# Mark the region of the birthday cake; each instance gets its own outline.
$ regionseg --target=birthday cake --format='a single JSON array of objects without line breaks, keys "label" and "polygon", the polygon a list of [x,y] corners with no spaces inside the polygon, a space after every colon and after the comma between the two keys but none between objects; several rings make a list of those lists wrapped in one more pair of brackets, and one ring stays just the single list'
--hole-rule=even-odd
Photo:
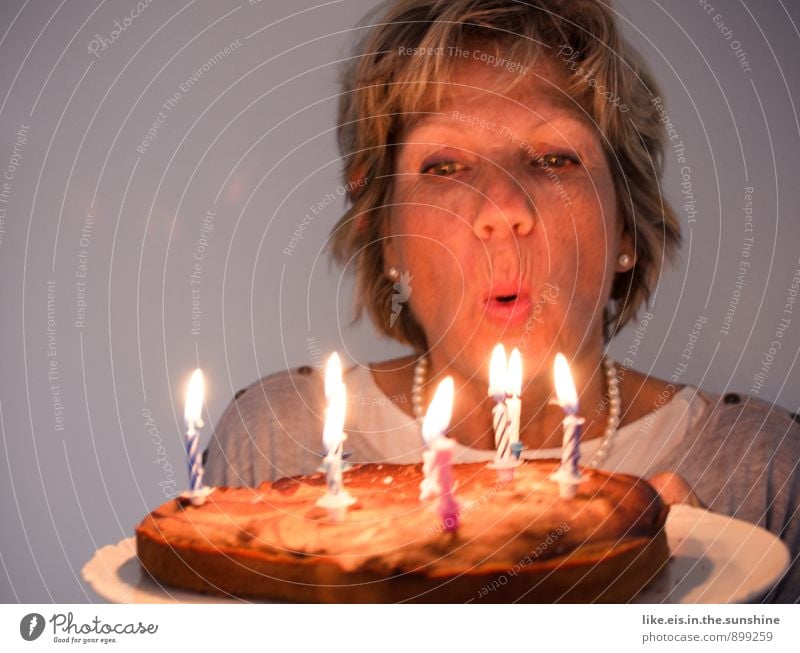
[{"label": "birthday cake", "polygon": [[137,551],[142,567],[160,584],[209,594],[282,601],[379,603],[388,602],[625,602],[631,600],[661,572],[670,557],[664,527],[668,508],[647,482],[631,476],[584,469],[574,498],[563,498],[551,477],[560,461],[542,460],[521,463],[509,481],[482,463],[452,465],[453,490],[458,502],[457,524],[445,524],[434,500],[420,501],[421,465],[363,464],[343,472],[346,489],[356,500],[338,523],[316,502],[327,492],[324,473],[282,479],[253,488],[216,488],[201,507],[173,499],[150,513],[136,529]]}]

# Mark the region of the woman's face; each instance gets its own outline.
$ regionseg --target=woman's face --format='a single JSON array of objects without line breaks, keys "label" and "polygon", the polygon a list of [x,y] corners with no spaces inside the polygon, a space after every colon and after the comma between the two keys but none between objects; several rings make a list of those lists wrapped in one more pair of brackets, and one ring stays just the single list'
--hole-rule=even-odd
[{"label": "woman's face", "polygon": [[538,70],[505,94],[500,92],[514,75],[477,62],[461,65],[448,88],[441,111],[419,119],[404,135],[397,153],[395,189],[385,248],[386,264],[410,274],[408,304],[426,333],[432,351],[465,374],[485,376],[491,350],[497,342],[522,349],[528,375],[547,370],[556,350],[572,356],[602,343],[602,312],[608,298],[617,256],[621,250],[632,251],[622,239],[611,175],[602,147],[601,136],[588,117]]}]

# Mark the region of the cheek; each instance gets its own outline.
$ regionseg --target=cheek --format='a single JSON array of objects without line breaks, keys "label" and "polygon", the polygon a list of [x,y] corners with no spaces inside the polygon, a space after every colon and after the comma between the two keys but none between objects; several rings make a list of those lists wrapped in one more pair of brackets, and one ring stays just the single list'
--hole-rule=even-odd
[{"label": "cheek", "polygon": [[613,263],[607,250],[607,246],[602,234],[597,234],[596,246],[585,247],[579,255],[576,294],[583,297],[587,309],[592,306],[601,310],[608,300],[613,276]]},{"label": "cheek", "polygon": [[409,298],[411,306],[419,316],[452,314],[464,292],[468,271],[463,262],[463,255],[453,243],[442,238],[435,232],[425,232],[418,229],[414,232],[408,231],[402,236],[394,236],[401,268],[411,274],[412,293]]},{"label": "cheek", "polygon": [[546,236],[551,276],[587,311],[596,303],[605,304],[613,276],[619,235],[615,196],[610,180],[595,177],[595,184],[590,183],[575,185],[570,188],[570,202],[568,207],[553,195],[549,196],[547,205],[542,204],[540,213],[543,230]]},{"label": "cheek", "polygon": [[476,246],[474,236],[461,219],[439,209],[418,207],[404,208],[393,216],[393,241],[398,263],[403,271],[411,273],[410,285],[409,306],[431,341],[436,342],[469,327],[471,321],[467,316],[475,311],[469,291],[474,280],[477,261],[486,258],[480,245]]},{"label": "cheek", "polygon": [[467,217],[466,209],[459,209],[450,205],[414,203],[400,208],[392,218],[392,238],[404,266],[414,274],[427,274],[441,280],[441,287],[445,281],[457,279],[460,286],[469,269],[482,259],[486,259],[485,247],[479,242]]},{"label": "cheek", "polygon": [[569,187],[569,204],[562,209],[562,215],[568,216],[568,228],[578,247],[590,253],[598,253],[603,257],[608,248],[618,239],[619,225],[616,204],[616,197],[609,171],[604,167],[591,170],[575,184]]}]

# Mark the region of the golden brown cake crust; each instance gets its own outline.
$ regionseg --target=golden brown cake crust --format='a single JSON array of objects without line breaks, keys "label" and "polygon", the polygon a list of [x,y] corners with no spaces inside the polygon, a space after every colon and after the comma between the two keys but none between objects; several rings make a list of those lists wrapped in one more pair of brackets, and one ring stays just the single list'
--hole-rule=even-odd
[{"label": "golden brown cake crust", "polygon": [[139,561],[155,580],[171,586],[214,594],[308,602],[512,602],[592,601],[619,602],[630,600],[659,573],[669,556],[664,530],[667,508],[650,485],[634,477],[583,469],[584,479],[574,500],[560,499],[557,485],[549,479],[559,461],[525,461],[511,482],[503,482],[483,463],[455,465],[456,494],[461,508],[459,528],[453,534],[442,528],[435,502],[419,502],[420,465],[361,464],[345,473],[346,488],[357,500],[342,523],[331,523],[326,512],[313,504],[326,491],[324,474],[289,478],[251,488],[217,488],[200,509],[174,500],[157,507],[136,529]]}]

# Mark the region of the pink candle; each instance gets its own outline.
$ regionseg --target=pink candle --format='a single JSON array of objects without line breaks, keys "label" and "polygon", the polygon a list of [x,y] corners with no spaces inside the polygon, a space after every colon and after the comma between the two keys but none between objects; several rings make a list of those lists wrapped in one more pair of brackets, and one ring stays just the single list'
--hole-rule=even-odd
[{"label": "pink candle", "polygon": [[458,516],[459,506],[453,495],[452,462],[454,443],[452,439],[443,436],[436,439],[432,446],[435,453],[434,466],[437,471],[440,490],[439,501],[439,511],[443,526],[446,531],[455,531],[458,527]]},{"label": "pink candle", "polygon": [[453,454],[454,442],[444,435],[450,424],[454,394],[454,385],[452,377],[447,377],[438,386],[422,424],[422,434],[428,448],[423,455],[423,469],[424,477],[420,485],[420,500],[439,496],[438,507],[444,530],[453,532],[458,526],[458,504],[454,497],[452,471],[451,467]]}]

